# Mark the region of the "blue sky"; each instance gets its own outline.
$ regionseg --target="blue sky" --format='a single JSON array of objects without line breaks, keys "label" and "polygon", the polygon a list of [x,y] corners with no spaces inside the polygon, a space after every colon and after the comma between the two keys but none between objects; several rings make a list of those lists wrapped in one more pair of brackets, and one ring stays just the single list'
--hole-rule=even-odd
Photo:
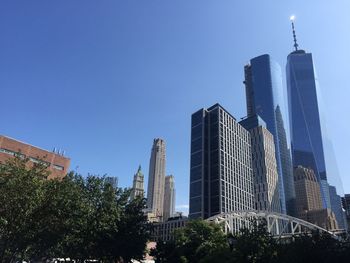
[{"label": "blue sky", "polygon": [[350,111],[350,95],[348,82],[350,54],[350,4],[348,0],[323,1],[318,0],[302,1],[253,0],[249,1],[179,0],[118,1],[66,0],[55,1],[43,0],[1,0],[0,5],[0,65],[1,111],[0,133],[50,150],[54,147],[64,149],[72,161],[71,168],[85,175],[89,173],[119,176],[120,186],[131,186],[132,177],[140,163],[147,179],[150,154],[153,138],[158,137],[165,138],[167,145],[167,173],[175,175],[177,192],[177,205],[183,208],[188,204],[190,140],[190,115],[201,107],[208,107],[218,102],[238,118],[246,115],[243,79],[243,66],[254,56],[269,53],[284,69],[287,55],[293,49],[289,15],[296,14],[296,27],[300,47],[312,52],[325,105],[325,114],[328,120],[328,130],[332,137],[345,192],[350,193],[348,159],[350,126],[347,115]]}]

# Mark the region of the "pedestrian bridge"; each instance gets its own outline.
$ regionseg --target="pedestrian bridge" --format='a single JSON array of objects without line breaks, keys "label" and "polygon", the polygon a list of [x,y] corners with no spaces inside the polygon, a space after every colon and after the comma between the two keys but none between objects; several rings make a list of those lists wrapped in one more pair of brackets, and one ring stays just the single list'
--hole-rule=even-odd
[{"label": "pedestrian bridge", "polygon": [[216,215],[205,220],[223,225],[225,233],[230,233],[235,234],[239,233],[240,229],[245,228],[249,228],[252,226],[252,222],[258,223],[265,220],[268,232],[277,238],[287,238],[292,236],[301,234],[305,233],[309,233],[312,231],[318,231],[322,233],[327,233],[335,238],[338,238],[334,233],[327,230],[323,228],[311,223],[291,216],[274,212],[262,211],[251,210],[247,211],[235,211]]}]

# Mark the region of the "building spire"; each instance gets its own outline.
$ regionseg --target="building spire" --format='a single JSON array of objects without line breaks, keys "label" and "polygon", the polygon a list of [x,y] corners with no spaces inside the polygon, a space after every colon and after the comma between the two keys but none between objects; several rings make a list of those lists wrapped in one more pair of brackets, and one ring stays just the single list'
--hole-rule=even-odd
[{"label": "building spire", "polygon": [[294,41],[294,46],[296,52],[298,49],[298,47],[296,35],[294,23],[295,17],[293,14],[290,18],[290,19],[292,26],[293,37]]}]

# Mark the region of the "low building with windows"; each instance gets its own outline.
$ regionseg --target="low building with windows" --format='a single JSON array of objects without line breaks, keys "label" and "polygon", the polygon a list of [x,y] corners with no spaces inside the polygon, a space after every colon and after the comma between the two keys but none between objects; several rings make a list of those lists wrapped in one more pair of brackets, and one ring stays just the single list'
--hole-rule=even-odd
[{"label": "low building with windows", "polygon": [[50,172],[49,179],[53,179],[56,178],[60,179],[66,176],[70,165],[70,159],[66,157],[61,153],[55,152],[51,152],[37,147],[11,138],[1,135],[0,136],[0,163],[4,163],[5,161],[18,155],[29,159],[30,163],[38,163],[40,162],[46,164],[49,172]]},{"label": "low building with windows", "polygon": [[184,216],[181,215],[177,217],[172,217],[167,220],[168,221],[156,223],[153,224],[152,239],[157,242],[162,241],[166,241],[173,240],[174,238],[174,231],[177,229],[182,228],[187,224],[188,220],[188,218]]}]

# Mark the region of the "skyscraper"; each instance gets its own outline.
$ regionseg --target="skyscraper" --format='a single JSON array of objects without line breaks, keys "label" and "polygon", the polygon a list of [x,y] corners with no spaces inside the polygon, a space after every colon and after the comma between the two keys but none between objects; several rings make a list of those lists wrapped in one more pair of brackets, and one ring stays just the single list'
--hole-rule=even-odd
[{"label": "skyscraper", "polygon": [[296,209],[298,217],[306,211],[313,210],[318,210],[323,208],[322,202],[321,195],[320,185],[317,180],[315,174],[313,170],[301,166],[299,166],[294,169],[295,191],[296,193]]},{"label": "skyscraper", "polygon": [[147,197],[147,206],[150,211],[157,217],[162,218],[163,216],[164,194],[165,170],[165,141],[158,138],[154,140],[151,154],[149,170],[148,186]]},{"label": "skyscraper", "polygon": [[291,162],[290,151],[288,145],[286,133],[286,116],[282,93],[283,93],[281,67],[267,54],[252,58],[249,64],[245,66],[245,80],[244,82],[246,90],[247,112],[248,117],[259,115],[265,121],[267,130],[273,134],[275,146],[275,153],[279,178],[279,192],[281,209],[282,213],[294,214],[295,196],[293,176]]},{"label": "skyscraper", "polygon": [[238,122],[251,133],[251,144],[252,160],[254,183],[255,205],[255,210],[271,211],[280,213],[281,211],[280,203],[279,199],[278,178],[277,165],[275,155],[275,147],[273,135],[266,129],[266,124],[259,116],[255,115]]},{"label": "skyscraper", "polygon": [[164,214],[163,212],[164,221],[165,221],[169,218],[174,216],[175,212],[175,182],[174,177],[173,175],[169,175],[165,177],[165,181],[164,200]]},{"label": "skyscraper", "polygon": [[139,196],[142,197],[144,197],[144,176],[141,170],[141,165],[140,165],[136,174],[134,175],[133,180],[133,184],[131,192],[131,200],[132,200]]},{"label": "skyscraper", "polygon": [[[291,140],[292,156],[293,166],[296,167],[299,165],[313,169],[318,182],[324,185],[321,180],[326,181],[327,177],[322,136],[318,98],[319,92],[313,60],[311,53],[307,53],[303,50],[299,50],[295,35],[293,19],[292,22],[294,41],[294,46],[295,50],[288,55],[286,69],[289,113]],[[327,192],[323,190],[326,187],[322,187],[321,193],[324,207],[329,207],[326,200],[328,199]]]},{"label": "skyscraper", "polygon": [[338,229],[338,221],[335,214],[332,210],[327,208],[323,208],[320,185],[316,178],[315,174],[313,169],[302,167],[304,166],[299,166],[294,169],[295,190],[296,194],[296,205],[297,217],[315,224],[321,227],[325,228],[329,230],[333,230]]},{"label": "skyscraper", "polygon": [[204,219],[220,213],[241,210],[250,210],[254,208],[253,175],[251,157],[250,135],[247,130],[237,123],[234,117],[218,104],[216,104],[207,109],[201,109],[193,114],[191,120],[191,150],[190,173],[190,197],[189,218],[200,218]]}]

